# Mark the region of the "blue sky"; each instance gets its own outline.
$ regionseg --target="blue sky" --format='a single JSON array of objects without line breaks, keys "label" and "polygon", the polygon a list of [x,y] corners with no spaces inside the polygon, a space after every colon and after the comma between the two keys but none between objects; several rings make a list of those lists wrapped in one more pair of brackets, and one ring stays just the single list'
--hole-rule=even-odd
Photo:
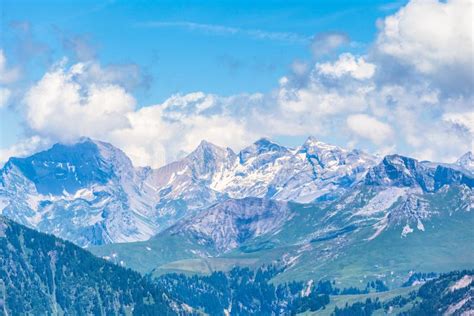
[{"label": "blue sky", "polygon": [[[307,59],[311,57],[309,49],[310,39],[316,34],[330,31],[346,33],[356,45],[345,48],[355,51],[363,51],[373,39],[376,31],[376,19],[396,10],[404,2],[370,1],[223,1],[217,2],[207,1],[113,1],[100,3],[96,1],[2,1],[3,18],[2,23],[3,34],[2,47],[13,63],[23,63],[15,55],[17,47],[18,31],[11,25],[20,22],[30,23],[32,37],[48,47],[43,61],[53,61],[64,56],[74,57],[72,53],[63,47],[63,37],[81,37],[90,47],[102,63],[136,63],[145,68],[151,80],[149,89],[138,92],[139,103],[146,104],[162,101],[170,95],[177,92],[205,91],[225,95],[247,92],[265,91],[273,87],[278,79],[287,72],[290,65],[295,59]],[[271,33],[290,33],[307,40],[256,38],[245,33],[253,30]],[[225,28],[235,28],[243,31],[238,34],[185,27],[185,22]],[[25,75],[33,79],[39,79],[47,63]],[[161,23],[161,27],[152,25]]]},{"label": "blue sky", "polygon": [[[34,126],[25,118],[24,95],[49,71],[63,59],[67,57],[67,67],[82,62],[93,62],[101,67],[123,72],[123,77],[135,80],[116,79],[113,84],[122,85],[135,100],[134,110],[163,102],[176,93],[183,95],[197,91],[222,97],[256,93],[269,94],[278,89],[281,78],[293,76],[295,63],[310,68],[319,63],[334,62],[342,52],[357,57],[364,56],[380,69],[387,58],[372,54],[380,29],[376,24],[397,12],[408,3],[403,1],[181,1],[6,1],[1,2],[1,48],[5,56],[8,69],[18,69],[21,74],[14,83],[7,83],[12,93],[8,105],[0,108],[0,148],[8,148],[31,136],[38,136],[47,143],[62,139],[53,133]],[[328,34],[336,34],[344,40],[326,53],[317,54],[313,47],[317,37],[326,40]],[[299,142],[308,135],[280,132],[267,135],[289,144]],[[415,76],[400,61],[395,68],[391,63],[389,68],[412,78]],[[345,145],[355,140],[322,133],[326,139]],[[380,148],[362,139],[359,144],[373,150]],[[395,148],[410,151],[404,140]],[[441,3],[432,0],[433,8]],[[297,79],[293,78],[293,86],[298,86]],[[391,54],[399,59],[404,56]]]}]

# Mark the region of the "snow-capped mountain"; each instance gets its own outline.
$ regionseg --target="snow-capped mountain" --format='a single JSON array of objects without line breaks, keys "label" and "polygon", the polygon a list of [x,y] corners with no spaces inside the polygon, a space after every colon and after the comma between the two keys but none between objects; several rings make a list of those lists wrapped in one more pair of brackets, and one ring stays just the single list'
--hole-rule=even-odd
[{"label": "snow-capped mountain", "polygon": [[162,223],[166,226],[173,224],[176,219],[181,217],[194,210],[208,206],[215,202],[224,198],[224,193],[211,189],[210,185],[215,174],[229,168],[236,158],[236,154],[230,149],[224,149],[202,140],[200,145],[192,152],[187,156],[180,160],[169,164],[155,170],[147,168],[142,187],[144,193],[152,197],[156,203],[155,207]]},{"label": "snow-capped mountain", "polygon": [[376,158],[357,150],[351,151],[317,141],[313,138],[309,138],[302,146],[295,149],[290,149],[279,145],[266,139],[261,139],[237,154],[229,148],[225,149],[203,141],[196,150],[182,160],[172,163],[156,170],[150,171],[145,182],[147,187],[158,193],[162,205],[178,199],[186,202],[187,207],[202,207],[210,204],[226,196],[233,198],[256,197],[264,197],[287,201],[311,202],[320,197],[330,198],[336,196],[362,178],[369,167],[375,164]]},{"label": "snow-capped mountain", "polygon": [[348,151],[338,147],[325,144],[310,137],[303,145],[295,149],[288,149],[265,139],[259,140],[251,146],[241,151],[239,158],[230,168],[221,173],[215,175],[211,187],[225,193],[234,198],[242,198],[246,196],[266,197],[279,200],[303,202],[311,202],[318,198],[335,196],[361,178],[370,166],[374,164],[375,158],[357,151]]},{"label": "snow-capped mountain", "polygon": [[[403,190],[420,190],[424,192],[435,192],[447,184],[463,184],[472,189],[473,178],[469,168],[473,156],[468,154],[453,165],[419,162],[410,158],[394,155],[385,157],[379,164],[377,158],[357,150],[348,150],[324,143],[310,137],[304,144],[296,148],[286,148],[267,139],[261,139],[238,153],[233,152],[230,148],[221,148],[205,141],[186,157],[157,169],[147,168],[135,168],[123,152],[109,144],[85,138],[73,145],[57,144],[50,149],[25,158],[11,158],[0,171],[0,212],[18,222],[72,241],[82,246],[146,240],[177,223],[205,222],[203,216],[220,214],[215,219],[222,219],[222,225],[233,225],[244,217],[249,221],[253,220],[249,212],[266,214],[263,209],[243,210],[249,205],[240,202],[239,207],[226,207],[249,197],[286,202],[331,204],[338,203],[342,206],[362,185],[373,187],[380,191],[391,190],[377,196],[381,204],[396,200]],[[227,239],[234,244],[238,238],[226,234],[222,240],[213,240],[220,248],[231,249],[225,245]],[[239,210],[249,218],[222,209]],[[191,225],[197,233],[205,228]],[[372,205],[367,196],[363,202]]]},{"label": "snow-capped mountain", "polygon": [[25,158],[11,158],[0,171],[0,209],[4,215],[18,222],[75,242],[82,246],[115,242],[124,242],[147,239],[157,231],[157,226],[154,220],[154,201],[148,196],[143,194],[141,187],[143,180],[126,155],[121,151],[109,144],[85,139],[73,145],[56,144],[50,149]]},{"label": "snow-capped mountain", "polygon": [[471,172],[472,173],[474,173],[474,156],[472,152],[470,151],[469,151],[457,160],[456,164],[463,168],[464,169]]}]

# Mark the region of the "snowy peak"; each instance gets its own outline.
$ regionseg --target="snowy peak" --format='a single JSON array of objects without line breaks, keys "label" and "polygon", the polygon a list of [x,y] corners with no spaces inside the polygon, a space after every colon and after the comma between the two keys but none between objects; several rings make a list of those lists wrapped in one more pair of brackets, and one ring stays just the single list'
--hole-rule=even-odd
[{"label": "snowy peak", "polygon": [[253,158],[266,156],[264,160],[273,159],[284,155],[290,152],[286,147],[278,145],[278,144],[269,140],[270,139],[262,138],[250,146],[244,149],[239,153],[240,163],[244,164]]},{"label": "snowy peak", "polygon": [[412,187],[419,186],[426,191],[431,190],[433,186],[432,175],[432,170],[427,168],[426,168],[415,159],[398,155],[389,155],[384,157],[381,163],[370,170],[366,176],[365,183],[369,185],[380,185],[404,187]]},{"label": "snowy peak", "polygon": [[457,184],[467,185],[470,189],[474,187],[474,179],[473,175],[469,171],[463,172],[463,170],[458,170],[456,165],[452,166],[446,165],[439,165],[436,169],[434,175],[434,190],[437,190],[441,188],[446,185]]},{"label": "snowy peak", "polygon": [[125,154],[108,143],[96,142],[84,137],[80,142],[71,145],[65,144],[56,144],[51,148],[28,157],[24,158],[11,158],[4,167],[2,173],[4,176],[15,167],[28,179],[33,182],[38,193],[45,194],[61,195],[64,191],[72,195],[80,189],[95,183],[100,184],[105,184],[122,170],[128,168],[132,168],[132,164]]},{"label": "snowy peak", "polygon": [[472,152],[470,151],[466,153],[457,160],[456,164],[460,166],[464,169],[473,173],[474,173],[474,156]]},{"label": "snowy peak", "polygon": [[242,198],[250,196],[271,198],[279,200],[305,202],[311,202],[323,196],[337,196],[362,178],[365,174],[368,168],[375,164],[375,159],[371,156],[358,151],[350,151],[309,138],[302,146],[296,149],[290,149],[279,145],[267,139],[261,139],[239,153],[239,162],[215,177],[211,185],[214,190],[226,193],[233,198]]},{"label": "snowy peak", "polygon": [[92,140],[87,137],[74,144],[57,144],[48,150],[43,151],[26,158],[12,158],[0,172],[0,213],[23,224],[74,242],[82,246],[119,242],[144,240],[155,234],[159,225],[156,220],[153,197],[145,194],[141,188],[142,178],[134,168],[130,160],[122,151],[107,143]]},{"label": "snowy peak", "polygon": [[230,157],[235,159],[236,154],[229,148],[224,148],[203,140],[200,144],[188,157],[199,158],[203,159],[207,158],[211,158],[217,161],[221,160],[225,160]]},{"label": "snowy peak", "polygon": [[332,167],[336,165],[344,164],[345,157],[347,156],[347,151],[336,146],[324,143],[319,141],[313,137],[309,137],[301,147],[300,151],[306,153],[307,157],[312,163],[312,164],[320,167],[321,168]]},{"label": "snowy peak", "polygon": [[354,168],[358,168],[358,166],[364,169],[374,164],[376,160],[375,156],[368,154],[356,149],[352,150],[348,150],[340,147],[322,142],[313,137],[309,137],[299,149],[298,152],[305,154],[307,158],[316,169],[324,169],[333,170],[338,168],[341,166],[351,166]]},{"label": "snowy peak", "polygon": [[389,155],[383,158],[381,163],[371,169],[367,174],[364,182],[369,185],[393,186],[400,187],[420,187],[423,191],[428,192],[436,191],[445,185],[454,184],[464,184],[472,188],[474,183],[474,178],[459,170],[456,165],[442,164],[438,164],[427,162],[420,162],[415,159],[398,155]]},{"label": "snowy peak", "polygon": [[334,145],[328,144],[319,140],[315,137],[313,136],[309,136],[305,141],[302,146],[302,147],[307,148],[319,148],[322,150],[324,149],[329,150],[340,149],[338,150],[342,149]]},{"label": "snowy peak", "polygon": [[184,159],[185,160],[184,164],[188,166],[192,170],[193,176],[199,179],[206,179],[210,180],[214,174],[230,164],[236,159],[235,153],[229,148],[225,149],[203,140],[197,148]]},{"label": "snowy peak", "polygon": [[186,157],[191,158],[202,158],[206,155],[217,156],[221,156],[225,154],[226,150],[226,149],[223,148],[213,144],[203,139],[193,152],[192,152]]}]

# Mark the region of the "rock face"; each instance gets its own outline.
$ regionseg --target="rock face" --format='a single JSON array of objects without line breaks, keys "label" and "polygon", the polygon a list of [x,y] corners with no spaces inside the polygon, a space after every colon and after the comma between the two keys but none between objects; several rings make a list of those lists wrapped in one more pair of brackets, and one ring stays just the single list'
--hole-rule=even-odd
[{"label": "rock face", "polygon": [[[110,144],[85,138],[72,145],[56,144],[50,149],[25,158],[11,158],[0,171],[0,213],[20,223],[64,238],[83,246],[146,240],[183,220],[187,222],[187,227],[211,241],[220,249],[230,249],[239,244],[244,235],[257,236],[263,227],[277,227],[285,214],[279,203],[291,202],[306,203],[335,203],[363,185],[379,189],[392,187],[392,191],[380,197],[382,204],[392,200],[400,191],[393,188],[419,189],[425,192],[434,192],[453,184],[469,187],[474,186],[472,172],[472,154],[468,153],[455,164],[435,164],[397,155],[385,156],[379,164],[377,158],[357,150],[348,150],[324,143],[310,137],[298,148],[287,148],[264,138],[235,154],[230,148],[221,148],[205,141],[186,157],[157,169],[135,168],[124,153]],[[207,216],[229,229],[222,235],[217,231],[205,232],[192,223],[204,222]],[[259,198],[261,202],[246,198]]]},{"label": "rock face", "polygon": [[369,171],[365,179],[365,183],[369,185],[394,186],[399,187],[419,187],[425,192],[434,192],[446,185],[457,184],[464,184],[470,187],[474,186],[473,178],[471,174],[458,169],[456,165],[449,165],[435,164],[428,162],[420,162],[414,159],[397,155],[389,155],[384,158],[381,163],[376,166]]},{"label": "rock face", "polygon": [[181,221],[170,229],[170,233],[193,235],[199,242],[208,244],[220,252],[224,252],[238,247],[246,241],[251,239],[276,230],[280,227],[288,220],[289,214],[286,203],[257,198],[247,198],[239,200],[230,199],[204,210],[197,215],[183,221]]}]

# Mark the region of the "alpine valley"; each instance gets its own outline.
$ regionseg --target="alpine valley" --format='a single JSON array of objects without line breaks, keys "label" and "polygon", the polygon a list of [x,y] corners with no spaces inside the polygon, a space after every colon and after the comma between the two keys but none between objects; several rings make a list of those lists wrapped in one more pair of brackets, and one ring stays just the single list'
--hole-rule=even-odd
[{"label": "alpine valley", "polygon": [[24,158],[10,158],[0,171],[0,306],[4,314],[137,314],[284,315],[305,312],[320,314],[351,315],[392,312],[418,315],[437,306],[425,315],[474,313],[473,277],[474,259],[474,158],[470,151],[453,164],[422,161],[400,155],[376,156],[357,150],[347,150],[309,137],[300,147],[288,148],[263,138],[238,153],[203,141],[190,155],[157,169],[135,167],[125,153],[108,143],[85,138],[73,144],[57,144],[49,149]]}]

